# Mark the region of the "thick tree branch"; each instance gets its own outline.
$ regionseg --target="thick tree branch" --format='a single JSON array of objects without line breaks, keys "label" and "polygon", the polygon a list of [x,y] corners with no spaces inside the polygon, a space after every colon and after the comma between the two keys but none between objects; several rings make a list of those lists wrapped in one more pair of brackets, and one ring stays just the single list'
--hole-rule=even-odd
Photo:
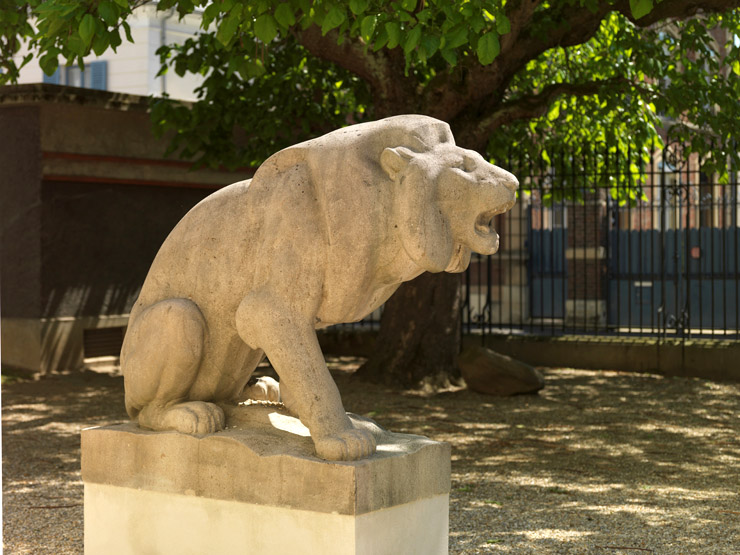
[{"label": "thick tree branch", "polygon": [[337,31],[331,31],[323,36],[319,27],[313,25],[298,33],[298,40],[313,56],[332,62],[355,74],[368,83],[374,98],[375,116],[382,117],[405,111],[413,111],[415,84],[404,76],[403,58],[399,59],[396,51],[382,50],[374,53],[358,38],[347,38],[339,45]]},{"label": "thick tree branch", "polygon": [[[507,15],[511,23],[511,32],[502,37],[500,55],[488,66],[473,65],[466,74],[464,84],[459,85],[457,90],[447,90],[437,91],[436,98],[431,99],[438,108],[438,117],[451,121],[460,115],[470,106],[479,105],[482,99],[487,98],[489,103],[495,104],[502,99],[508,83],[529,62],[548,50],[557,46],[570,46],[588,41],[597,31],[601,21],[611,8],[605,1],[600,4],[596,12],[555,2],[556,7],[538,11],[536,9],[541,2],[533,0],[522,0],[522,2],[513,4],[511,13],[507,5]],[[543,34],[540,30],[547,26],[548,32]],[[545,26],[544,21],[552,22]]]},{"label": "thick tree branch", "polygon": [[458,143],[468,148],[483,151],[490,136],[498,129],[517,120],[537,118],[545,114],[553,101],[561,95],[588,96],[596,94],[605,88],[624,87],[631,87],[632,83],[621,77],[580,83],[557,83],[546,86],[539,93],[520,97],[503,103],[491,113],[480,119],[459,125],[456,131],[458,137]]}]

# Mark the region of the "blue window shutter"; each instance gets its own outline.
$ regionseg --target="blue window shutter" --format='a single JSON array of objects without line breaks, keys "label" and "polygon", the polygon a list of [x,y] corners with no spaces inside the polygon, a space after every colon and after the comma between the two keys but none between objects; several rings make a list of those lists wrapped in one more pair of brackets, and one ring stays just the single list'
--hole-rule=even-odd
[{"label": "blue window shutter", "polygon": [[91,77],[89,82],[92,89],[107,90],[107,61],[90,62],[88,66]]},{"label": "blue window shutter", "polygon": [[43,83],[58,84],[56,85],[60,84],[60,72],[59,68],[57,68],[54,73],[50,76],[45,73],[43,73]]}]

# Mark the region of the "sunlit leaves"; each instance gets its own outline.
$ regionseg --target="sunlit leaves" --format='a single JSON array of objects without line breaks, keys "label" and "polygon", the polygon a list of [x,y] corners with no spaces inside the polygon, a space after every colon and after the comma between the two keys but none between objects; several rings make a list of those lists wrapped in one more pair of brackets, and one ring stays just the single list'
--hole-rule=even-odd
[{"label": "sunlit leaves", "polygon": [[[18,66],[14,57],[23,42],[37,55],[42,70],[49,75],[58,68],[61,57],[69,64],[76,64],[84,68],[84,57],[92,52],[100,55],[110,48],[114,50],[122,43],[118,29],[122,28],[131,41],[130,29],[125,19],[143,0],[129,3],[125,0],[103,0],[93,3],[64,0],[34,0],[30,2],[13,1],[0,3],[0,66],[4,69],[0,73],[0,85],[14,81],[18,76],[18,69],[30,61],[31,57],[25,56]],[[29,23],[34,20],[35,28]]]},{"label": "sunlit leaves", "polygon": [[274,40],[261,54],[265,59],[255,57],[253,47],[234,42],[228,52],[211,35],[189,40],[183,44],[164,47],[159,50],[161,60],[175,67],[186,68],[195,59],[194,71],[207,70],[205,81],[198,90],[199,100],[188,109],[176,101],[153,99],[153,118],[159,133],[174,131],[170,152],[178,152],[179,156],[196,160],[198,164],[218,167],[222,165],[232,168],[259,164],[272,153],[291,144],[343,125],[349,115],[361,118],[369,101],[367,87],[356,77],[310,55],[291,39]]},{"label": "sunlit leaves", "polygon": [[[605,0],[569,0],[533,3],[533,23],[522,29],[522,16],[513,16],[520,2],[468,0],[454,2],[439,0],[256,0],[248,3],[235,0],[159,0],[156,10],[174,10],[182,17],[202,8],[202,34],[181,44],[161,48],[163,71],[200,74],[206,80],[192,109],[163,101],[155,110],[159,127],[176,131],[176,146],[184,156],[199,156],[203,163],[236,165],[255,162],[277,148],[346,122],[373,116],[368,83],[303,51],[297,43],[303,31],[315,25],[332,44],[350,40],[371,62],[386,62],[396,73],[387,78],[403,82],[407,95],[420,103],[385,107],[385,112],[413,108],[435,114],[434,92],[460,91],[460,102],[470,102],[473,74],[501,72],[521,51],[505,50],[518,40],[536,43],[555,31],[569,28],[571,14],[598,13],[607,2],[626,13],[607,12],[596,33],[579,44],[572,37],[520,64],[501,89],[460,108],[461,119],[452,126],[473,125],[501,103],[523,102],[556,85],[562,91],[534,111],[492,133],[487,154],[492,157],[515,155],[536,165],[591,156],[594,186],[612,187],[615,183],[603,169],[615,159],[633,169],[645,163],[651,147],[661,142],[657,129],[664,128],[669,139],[688,141],[700,155],[706,168],[721,167],[723,157],[737,157],[737,150],[718,146],[736,140],[740,109],[740,49],[735,37],[740,34],[739,11],[650,26],[635,25],[660,3],[656,0],[632,0],[622,3]],[[132,40],[126,17],[144,0],[53,0],[25,2],[4,0],[9,7],[0,14],[0,84],[17,77],[15,36],[29,38],[45,72],[52,73],[60,63],[80,63],[91,51],[100,54],[121,44],[123,35]],[[731,37],[720,46],[709,30],[718,25]],[[621,199],[637,198],[638,193],[616,189]],[[249,130],[249,137],[235,137],[233,129]],[[38,32],[28,24],[28,15],[35,15]],[[559,174],[568,174],[570,162],[564,161]],[[583,86],[577,94],[560,85]]]}]

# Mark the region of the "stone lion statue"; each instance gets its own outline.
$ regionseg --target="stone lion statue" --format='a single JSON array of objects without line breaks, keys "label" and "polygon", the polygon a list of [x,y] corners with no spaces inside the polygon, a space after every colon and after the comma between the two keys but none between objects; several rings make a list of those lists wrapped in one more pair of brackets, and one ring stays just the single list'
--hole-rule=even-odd
[{"label": "stone lion statue", "polygon": [[154,260],[131,315],[121,355],[127,412],[143,428],[205,435],[225,428],[224,406],[236,403],[255,392],[276,398],[275,381],[247,388],[252,372],[266,353],[280,378],[279,394],[285,404],[309,428],[318,457],[333,460],[352,460],[369,456],[376,450],[371,432],[354,427],[344,410],[340,396],[326,365],[314,330],[335,324],[357,321],[381,306],[402,283],[424,272],[462,272],[468,267],[471,251],[490,255],[498,249],[498,236],[491,223],[494,216],[512,208],[518,183],[514,175],[485,161],[478,153],[457,147],[447,123],[424,116],[406,115],[350,126],[277,152],[261,165],[252,179],[235,183],[207,197],[184,216],[165,241]]}]

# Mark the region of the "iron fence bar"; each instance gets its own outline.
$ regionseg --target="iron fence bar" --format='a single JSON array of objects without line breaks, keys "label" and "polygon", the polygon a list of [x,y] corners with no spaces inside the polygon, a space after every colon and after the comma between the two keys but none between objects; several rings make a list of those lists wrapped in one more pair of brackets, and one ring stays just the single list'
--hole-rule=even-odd
[{"label": "iron fence bar", "polygon": [[666,262],[666,220],[667,207],[666,200],[666,187],[665,176],[666,162],[665,158],[666,150],[664,145],[661,155],[660,180],[661,194],[660,226],[661,268],[661,321],[662,337],[665,341],[667,332],[667,315]]},{"label": "iron fence bar", "polygon": [[[540,228],[539,253],[539,259],[538,276],[540,275],[544,264],[543,265],[544,250],[542,247],[544,235],[542,232],[544,231],[544,207],[543,194],[540,192],[539,201]],[[540,285],[539,289],[541,315],[545,311],[543,309],[544,305],[544,285],[540,276]],[[544,317],[540,315],[540,330],[544,333]]]},{"label": "iron fence bar", "polygon": [[[524,311],[524,274],[525,261],[528,268],[529,260],[529,256],[526,261],[522,260],[519,265],[519,282],[520,314],[520,318],[523,326],[526,321],[527,316]],[[519,237],[520,251],[524,257],[530,250],[524,251],[521,249],[521,245],[524,244],[524,231],[522,228],[524,224],[524,218],[520,217],[518,218],[519,224]],[[519,157],[517,166],[521,168],[521,157]],[[529,314],[531,317],[531,302],[529,308]],[[513,317],[510,319],[513,325]],[[520,193],[520,200],[521,198],[522,193]],[[531,193],[530,195],[530,201],[531,199]],[[520,215],[522,212],[520,209]],[[529,281],[529,276],[527,276]]]},{"label": "iron fence bar", "polygon": [[628,326],[628,333],[632,333],[632,299],[633,277],[632,250],[632,238],[631,234],[632,228],[632,202],[629,189],[631,178],[631,145],[628,145],[627,157],[624,163],[626,168],[623,173],[625,180],[625,191],[627,207],[627,236],[626,240],[627,260],[627,275],[628,279],[627,294]]},{"label": "iron fence bar", "polygon": [[615,146],[615,167],[614,178],[616,182],[616,196],[617,194],[615,216],[614,220],[616,231],[615,235],[616,239],[617,255],[616,259],[617,263],[617,282],[616,286],[617,302],[617,315],[616,328],[618,333],[622,322],[621,286],[621,265],[622,267],[621,258],[622,253],[621,244],[621,239],[620,198],[619,159],[619,153],[618,145]]},{"label": "iron fence bar", "polygon": [[[699,268],[698,274],[699,296],[699,329],[701,335],[703,328],[703,317],[704,309],[702,299],[703,301],[702,273],[703,275],[702,264],[703,259],[702,240],[702,231],[703,227],[702,222],[702,182],[701,160],[699,159],[697,164],[698,168],[695,181],[697,181],[697,197],[698,201],[697,206],[697,213],[698,219],[697,224],[698,246],[698,258],[694,258],[693,253],[689,263],[693,260],[697,260]],[[692,296],[689,293],[688,298],[690,304]],[[691,328],[691,323],[688,324]]]},{"label": "iron fence bar", "polygon": [[[727,222],[728,209],[727,204],[727,193],[732,193],[732,185],[728,178],[730,190],[723,190],[722,199],[722,219],[723,223],[722,228],[722,258],[723,262],[722,266],[723,270],[723,298],[725,301],[723,304],[723,326],[726,334],[728,330],[728,324],[727,319],[729,308],[727,301],[728,292],[727,288],[728,280],[728,271],[730,255],[727,244],[728,232],[732,223],[732,218]],[[740,331],[740,315],[736,314],[736,328]],[[729,161],[726,154],[725,161],[729,162],[730,170],[732,170],[731,158]],[[739,278],[736,273],[735,278],[736,285]]]},{"label": "iron fence bar", "polygon": [[[586,225],[588,218],[588,214],[589,208],[587,202],[587,194],[584,186],[580,186],[580,200],[584,221],[581,234],[582,250],[583,256],[581,265],[584,282],[583,287],[584,291],[581,293],[585,296],[581,299],[583,307],[583,330],[587,332],[588,326],[588,312],[589,290],[587,249],[588,237]],[[576,161],[574,156],[571,156],[571,180],[574,196],[578,190],[575,175],[575,169]],[[574,328],[578,329],[578,323],[577,299],[574,293],[573,305],[574,309],[573,321],[574,323]],[[577,247],[574,247],[573,252],[574,264],[578,264],[578,258],[576,255]],[[573,273],[577,273],[576,268]],[[575,215],[575,206],[574,208],[574,217]]]},{"label": "iron fence bar", "polygon": [[680,189],[682,178],[680,172],[675,172],[679,181],[676,190],[676,196],[678,207],[676,222],[675,239],[674,256],[676,277],[675,275],[675,289],[676,301],[674,310],[676,311],[675,320],[676,331],[678,336],[679,328],[679,312],[682,300],[680,287],[682,282],[682,275],[681,270],[679,234],[682,220],[683,206],[683,200],[680,193]]},{"label": "iron fence bar", "polygon": [[[734,202],[732,217],[732,221],[734,225],[734,251],[733,256],[735,263],[735,322],[736,332],[740,332],[740,272],[738,267],[740,262],[740,246],[738,242],[738,233],[740,230],[740,222],[738,222],[738,210],[740,207],[740,200],[738,197],[738,185],[737,181],[738,169],[735,161],[731,159],[731,163],[732,187],[731,192]],[[736,154],[738,146],[737,142],[733,141],[732,152]]]},{"label": "iron fence bar", "polygon": [[654,166],[654,158],[655,142],[651,141],[649,160],[649,170],[646,174],[649,182],[649,218],[650,260],[651,290],[650,317],[651,332],[655,334],[656,326],[656,309],[655,305],[656,299],[655,274],[655,255],[654,248],[655,244],[654,239],[655,226],[654,217],[655,193]]},{"label": "iron fence bar", "polygon": [[685,292],[683,321],[683,338],[691,338],[690,301],[691,296],[690,294],[691,280],[690,265],[691,221],[692,187],[690,170],[691,166],[690,158],[686,158],[686,173],[687,185],[686,192],[687,196],[686,203],[686,227],[684,257],[686,287]]},{"label": "iron fence bar", "polygon": [[[613,212],[613,200],[611,196],[611,192],[607,189],[605,196],[606,202],[605,224],[606,228],[605,236],[606,242],[606,255],[607,273],[606,280],[607,284],[606,299],[606,324],[605,333],[609,332],[610,321],[612,321],[612,295],[610,283],[613,276],[613,260],[612,253],[613,245],[611,239],[611,216]],[[606,190],[609,181],[605,165],[608,158],[608,147],[605,141],[605,145],[603,173],[598,173],[597,179],[601,180]],[[595,159],[596,168],[599,168],[598,161],[599,160]]]}]

